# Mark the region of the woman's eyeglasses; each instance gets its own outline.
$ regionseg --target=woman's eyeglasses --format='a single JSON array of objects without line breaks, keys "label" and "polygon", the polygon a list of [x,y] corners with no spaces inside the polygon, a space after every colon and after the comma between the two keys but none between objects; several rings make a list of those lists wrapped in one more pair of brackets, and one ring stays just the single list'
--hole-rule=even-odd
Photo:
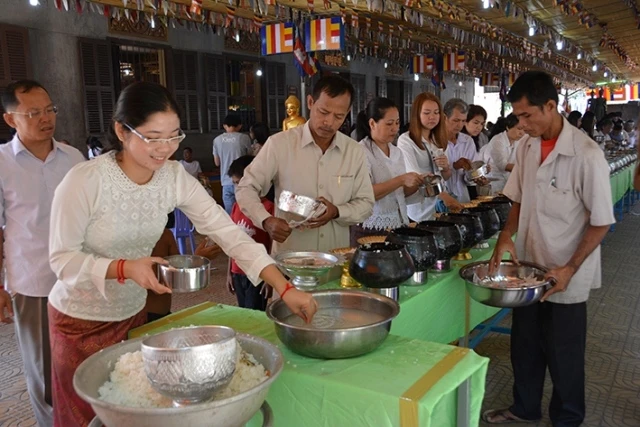
[{"label": "woman's eyeglasses", "polygon": [[186,138],[185,133],[181,130],[179,130],[179,134],[175,137],[169,138],[168,139],[164,138],[153,138],[155,139],[145,137],[131,126],[125,123],[123,125],[131,131],[134,135],[138,136],[141,140],[150,145],[159,146],[165,144],[173,145],[177,145]]}]

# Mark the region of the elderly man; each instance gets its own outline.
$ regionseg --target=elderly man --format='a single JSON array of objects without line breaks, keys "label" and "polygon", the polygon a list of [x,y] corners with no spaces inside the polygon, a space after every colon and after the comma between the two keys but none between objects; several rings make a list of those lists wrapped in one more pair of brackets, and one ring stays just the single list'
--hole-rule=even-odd
[{"label": "elderly man", "polygon": [[465,127],[468,109],[467,103],[462,100],[457,98],[453,98],[446,102],[443,108],[448,139],[448,145],[446,154],[454,170],[451,177],[448,181],[450,189],[461,203],[469,202],[471,198],[469,192],[465,178],[465,171],[472,169],[472,162],[476,156],[476,148],[472,137],[460,131]]},{"label": "elderly man", "polygon": [[28,392],[38,425],[44,427],[53,425],[51,393],[51,366],[47,305],[47,298],[57,278],[49,265],[49,225],[51,204],[56,187],[71,168],[84,160],[84,156],[75,148],[57,142],[53,137],[55,129],[57,109],[45,88],[36,82],[24,80],[10,84],[2,95],[3,117],[6,123],[18,131],[10,142],[0,147],[0,269],[4,253],[8,289],[13,295],[13,307],[9,293],[0,287],[0,320],[7,322],[12,314],[15,318],[17,339],[23,359]]},{"label": "elderly man", "polygon": [[[600,243],[614,221],[608,166],[603,153],[595,142],[561,116],[557,109],[558,93],[552,77],[544,72],[530,71],[520,76],[507,94],[515,115],[529,137],[522,140],[517,150],[516,164],[503,192],[514,202],[504,229],[500,234],[491,262],[493,271],[507,251],[513,258],[532,262],[551,268],[546,277],[556,282],[543,296],[540,303],[513,309],[511,340],[511,358],[514,376],[513,403],[509,408],[486,411],[482,418],[487,423],[534,422],[542,418],[541,403],[547,367],[554,386],[548,413],[554,427],[580,426],[585,416],[585,385],[586,303],[591,289],[601,286]],[[517,231],[515,246],[511,238]]]},{"label": "elderly man", "polygon": [[[338,131],[350,111],[354,90],[351,84],[338,76],[333,75],[320,78],[307,100],[310,117],[306,124],[270,137],[256,158],[246,170],[243,178],[238,185],[236,196],[241,210],[258,226],[267,231],[274,241],[273,252],[277,253],[284,250],[317,250],[324,251],[349,245],[349,226],[364,221],[372,214],[374,195],[364,151],[356,142]],[[277,198],[284,189],[319,200],[326,206],[326,212],[311,221],[303,228],[292,229],[276,209],[274,217],[265,210],[260,198],[268,193],[273,181]]]}]

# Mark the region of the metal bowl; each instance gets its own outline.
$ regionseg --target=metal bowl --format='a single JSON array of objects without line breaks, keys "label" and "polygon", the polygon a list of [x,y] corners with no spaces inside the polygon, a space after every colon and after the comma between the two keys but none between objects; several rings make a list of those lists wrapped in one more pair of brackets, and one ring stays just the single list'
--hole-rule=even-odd
[{"label": "metal bowl", "polygon": [[332,359],[355,357],[371,352],[381,345],[389,333],[392,319],[398,315],[400,308],[398,303],[386,297],[366,292],[346,290],[311,291],[318,304],[318,310],[311,324],[307,325],[289,310],[282,300],[276,300],[267,307],[266,314],[274,322],[277,335],[284,344],[294,352],[311,358]]},{"label": "metal bowl", "polygon": [[[474,282],[474,275],[481,279],[488,277],[489,261],[481,261],[464,266],[459,273],[461,278],[465,280],[467,291],[471,298],[485,305],[496,307],[507,308],[524,307],[538,302],[550,285],[552,287],[552,280],[547,280],[537,285],[518,288],[494,288],[483,286]],[[511,261],[502,261],[494,276],[500,276],[526,278],[532,274],[538,279],[542,279],[544,275],[548,270],[546,268],[533,263],[522,261],[518,265]]]},{"label": "metal bowl", "polygon": [[134,426],[139,427],[173,427],[177,426],[204,427],[215,425],[230,427],[240,427],[245,425],[255,414],[264,402],[270,387],[280,374],[283,367],[283,356],[277,347],[264,339],[244,334],[237,334],[236,338],[239,344],[271,373],[268,379],[251,389],[229,398],[181,407],[163,408],[140,408],[111,404],[100,399],[98,389],[107,381],[119,357],[125,353],[139,351],[144,337],[122,342],[104,349],[85,360],[76,370],[73,381],[75,391],[82,399],[91,405],[98,418],[108,427]]},{"label": "metal bowl", "polygon": [[278,201],[278,209],[283,213],[282,217],[288,221],[299,222],[303,222],[320,214],[322,210],[326,209],[326,206],[320,202],[312,198],[306,196],[298,195],[290,191],[283,190],[280,194]]},{"label": "metal bowl", "polygon": [[465,172],[466,180],[471,181],[484,177],[488,177],[489,173],[489,169],[488,165],[487,165],[482,162],[476,161],[478,162],[473,162],[473,169]]},{"label": "metal bowl", "polygon": [[[298,251],[289,251],[280,253],[274,258],[279,268],[287,275],[292,278],[292,284],[299,288],[304,288],[308,289],[319,285],[319,277],[326,275],[331,269],[345,262],[341,256],[329,253],[308,251],[304,252]],[[321,262],[323,265],[304,265],[304,261],[299,265],[287,261],[298,260],[310,260],[316,263]]]},{"label": "metal bowl", "polygon": [[171,289],[176,293],[183,293],[199,291],[207,287],[210,282],[210,260],[204,257],[193,255],[176,255],[163,258],[169,262],[169,265],[164,265],[158,264],[158,272],[159,282]]},{"label": "metal bowl", "polygon": [[424,181],[425,194],[429,197],[434,197],[445,191],[444,182],[441,176],[436,175],[434,176],[425,176]]},{"label": "metal bowl", "polygon": [[196,403],[210,399],[216,391],[224,387],[230,382],[236,367],[237,346],[234,329],[222,326],[202,326],[169,330],[146,338],[141,346],[146,375],[154,389],[160,393],[174,400],[176,405],[186,405]]}]

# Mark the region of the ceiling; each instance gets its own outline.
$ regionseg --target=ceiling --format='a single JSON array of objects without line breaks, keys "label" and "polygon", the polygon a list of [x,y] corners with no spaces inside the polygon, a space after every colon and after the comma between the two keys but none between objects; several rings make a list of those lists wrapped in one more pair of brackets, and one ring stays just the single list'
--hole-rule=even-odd
[{"label": "ceiling", "polygon": [[[417,53],[418,48],[424,53],[462,49],[479,60],[482,71],[501,71],[490,67],[499,68],[513,65],[514,70],[545,69],[569,85],[577,86],[610,80],[614,76],[620,81],[640,81],[640,41],[635,0],[486,0],[492,7],[485,8],[482,0],[456,0],[448,3],[443,0],[381,0],[352,0],[340,1],[314,0],[313,5],[317,16],[341,14],[345,17],[347,32],[352,43],[363,39],[367,45],[380,44],[380,55],[392,55],[401,48],[405,55]],[[256,14],[252,5],[260,0],[232,0],[237,18],[253,19]],[[309,15],[309,1],[291,0],[278,0],[278,4]],[[210,0],[202,0],[203,9],[226,15],[229,3]],[[564,3],[568,14],[573,12],[569,6],[580,9],[592,24],[590,28],[578,22],[578,16],[569,16],[561,9]],[[284,13],[276,13],[275,6],[269,6],[264,22],[287,19]],[[161,14],[161,10],[153,9],[150,4],[162,5],[161,0],[145,0],[145,12]],[[92,2],[123,8],[123,0],[91,0]],[[600,47],[605,28],[609,43],[618,48],[618,54],[608,46]],[[170,0],[185,10],[191,5],[191,0]],[[354,14],[358,15],[357,21],[361,29],[357,34],[350,28],[354,25]],[[534,36],[529,36],[531,21],[540,27]],[[507,10],[519,10],[519,16],[505,16]],[[556,49],[556,41],[560,38],[565,42],[562,50]],[[138,7],[136,1],[128,0],[127,8],[134,9]],[[389,27],[394,28],[393,41],[389,42]],[[366,18],[370,18],[371,28],[366,30]],[[609,79],[604,79],[603,70],[609,70]],[[595,60],[599,68],[595,73],[592,69]],[[379,39],[380,28],[386,37]],[[576,59],[578,51],[583,55],[581,60]],[[626,61],[619,56],[620,52],[626,54]],[[411,39],[412,45],[402,41]]]}]

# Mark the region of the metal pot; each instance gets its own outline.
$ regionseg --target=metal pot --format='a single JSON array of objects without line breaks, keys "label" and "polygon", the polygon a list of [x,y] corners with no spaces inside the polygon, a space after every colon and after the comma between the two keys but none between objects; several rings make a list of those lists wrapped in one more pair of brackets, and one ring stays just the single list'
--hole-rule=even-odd
[{"label": "metal pot", "polygon": [[[388,335],[392,320],[398,315],[400,308],[398,303],[386,297],[366,292],[346,290],[310,291],[318,304],[318,310],[311,324],[305,324],[295,316],[281,299],[276,300],[267,307],[266,314],[274,322],[277,335],[288,348],[297,353],[311,358],[334,359],[354,357],[371,352],[381,345]],[[291,322],[292,316],[296,321]]]},{"label": "metal pot", "polygon": [[444,182],[441,176],[436,175],[434,176],[428,176],[424,178],[425,185],[424,187],[426,196],[430,197],[434,197],[445,191]]},{"label": "metal pot", "polygon": [[398,286],[408,280],[415,272],[415,267],[412,259],[404,245],[394,244],[387,242],[382,243],[375,243],[362,245],[358,247],[351,261],[349,268],[349,273],[354,279],[365,287],[372,288],[390,288]]},{"label": "metal pot", "polygon": [[487,207],[495,209],[500,221],[500,229],[503,229],[505,227],[511,208],[511,202],[495,202],[483,202],[478,206],[483,207]]},{"label": "metal pot", "polygon": [[76,392],[83,400],[89,403],[99,419],[108,427],[134,426],[139,427],[173,427],[177,426],[204,427],[215,425],[230,427],[240,427],[250,420],[263,404],[270,387],[280,374],[283,368],[283,355],[277,347],[264,339],[244,334],[237,334],[236,338],[244,350],[254,356],[270,373],[269,378],[246,392],[224,399],[182,407],[160,408],[139,408],[112,404],[99,399],[98,389],[107,381],[119,357],[123,354],[140,350],[142,341],[148,337],[143,337],[118,343],[92,355],[79,366],[74,374],[73,385]]},{"label": "metal pot", "polygon": [[191,255],[176,255],[163,258],[169,262],[169,265],[164,265],[158,264],[158,272],[159,282],[171,289],[175,293],[185,293],[199,291],[207,287],[210,282],[210,260],[201,256]]},{"label": "metal pot", "polygon": [[482,222],[484,233],[484,239],[486,240],[490,238],[494,235],[500,230],[501,222],[499,217],[494,208],[488,207],[476,207],[463,210],[463,213],[470,213],[475,214],[479,216]]}]

